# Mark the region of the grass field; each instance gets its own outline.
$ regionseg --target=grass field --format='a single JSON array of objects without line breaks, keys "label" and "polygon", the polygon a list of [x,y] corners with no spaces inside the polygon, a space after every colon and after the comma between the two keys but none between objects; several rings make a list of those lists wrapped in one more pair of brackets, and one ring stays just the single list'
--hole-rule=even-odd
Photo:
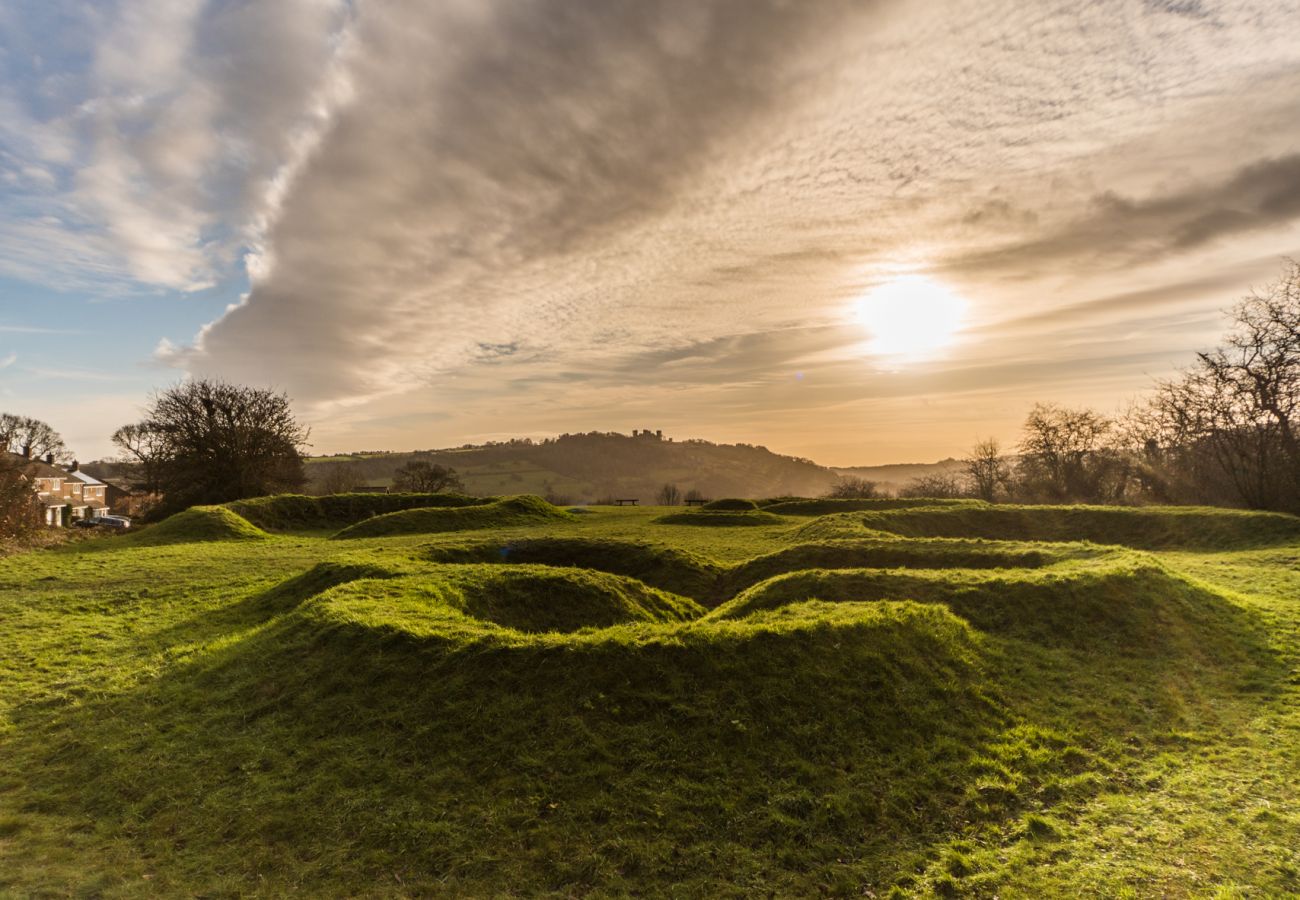
[{"label": "grass field", "polygon": [[1210,510],[788,504],[719,510],[607,509],[572,515],[528,497],[489,503],[442,495],[403,500],[287,498],[197,509],[141,532],[0,558],[0,896],[390,896],[471,895],[1300,897],[1300,519]]}]

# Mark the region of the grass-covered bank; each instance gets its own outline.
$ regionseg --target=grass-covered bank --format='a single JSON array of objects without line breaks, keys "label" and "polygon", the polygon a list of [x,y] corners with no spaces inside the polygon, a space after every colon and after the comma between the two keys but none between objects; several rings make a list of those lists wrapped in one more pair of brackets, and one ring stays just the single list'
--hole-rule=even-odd
[{"label": "grass-covered bank", "polygon": [[269,534],[248,540],[104,540],[0,560],[0,895],[651,894],[696,895],[918,893],[993,895],[1277,896],[1298,890],[1295,760],[1300,758],[1299,546],[1144,553],[1079,544],[896,538],[796,540],[808,517],[756,528],[684,528],[652,522],[662,510],[611,510],[484,529],[337,540]]}]

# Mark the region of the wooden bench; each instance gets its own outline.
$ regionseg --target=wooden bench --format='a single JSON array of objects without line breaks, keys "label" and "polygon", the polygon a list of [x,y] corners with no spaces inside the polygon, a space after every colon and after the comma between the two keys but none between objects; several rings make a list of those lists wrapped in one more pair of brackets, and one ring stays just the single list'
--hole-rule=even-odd
[{"label": "wooden bench", "polygon": [[638,498],[627,498],[623,499],[615,499],[615,505],[620,507],[625,506],[634,506],[638,505]]}]

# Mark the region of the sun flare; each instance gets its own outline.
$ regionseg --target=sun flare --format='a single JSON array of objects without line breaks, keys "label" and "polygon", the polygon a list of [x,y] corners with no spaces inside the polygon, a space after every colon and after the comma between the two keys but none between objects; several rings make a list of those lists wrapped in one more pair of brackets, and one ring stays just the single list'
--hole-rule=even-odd
[{"label": "sun flare", "polygon": [[965,300],[943,284],[922,275],[904,275],[892,279],[874,288],[856,301],[854,312],[857,320],[872,336],[867,348],[871,354],[900,360],[913,361],[931,358],[954,343],[963,326],[967,304]]}]

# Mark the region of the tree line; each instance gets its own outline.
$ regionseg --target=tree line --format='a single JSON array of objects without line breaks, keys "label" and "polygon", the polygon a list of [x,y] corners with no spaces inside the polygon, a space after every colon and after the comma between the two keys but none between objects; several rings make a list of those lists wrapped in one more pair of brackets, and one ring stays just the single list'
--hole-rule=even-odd
[{"label": "tree line", "polygon": [[[1229,330],[1218,347],[1197,354],[1189,367],[1157,383],[1153,391],[1116,415],[1046,403],[1035,406],[1026,418],[1018,444],[1005,453],[993,438],[978,442],[963,461],[962,471],[916,478],[899,492],[906,496],[952,497],[969,496],[994,501],[1037,503],[1151,503],[1220,505],[1300,513],[1300,436],[1296,432],[1300,401],[1300,265],[1292,261],[1276,281],[1246,296],[1228,312]],[[871,494],[874,484],[837,485],[840,494]]]}]

